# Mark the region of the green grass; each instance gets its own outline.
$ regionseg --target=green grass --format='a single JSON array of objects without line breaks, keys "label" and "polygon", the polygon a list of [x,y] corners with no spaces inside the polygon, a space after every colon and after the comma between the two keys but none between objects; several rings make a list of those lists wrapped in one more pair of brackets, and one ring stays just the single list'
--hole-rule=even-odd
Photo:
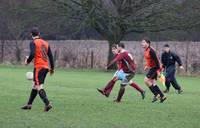
[{"label": "green grass", "polygon": [[[48,113],[43,112],[43,104],[39,97],[36,98],[31,111],[26,111],[20,110],[20,107],[26,103],[31,89],[31,82],[25,79],[25,72],[33,70],[30,68],[0,66],[0,128],[199,128],[200,126],[200,79],[193,77],[178,77],[178,81],[182,84],[185,92],[181,95],[176,95],[172,87],[167,100],[164,104],[156,103],[152,104],[151,101],[152,95],[144,84],[143,81],[144,75],[135,75],[137,76],[133,79],[142,86],[146,91],[147,96],[145,100],[141,100],[139,93],[132,88],[127,86],[125,94],[123,98],[123,102],[120,104],[113,103],[114,98],[117,96],[117,92],[119,88],[119,83],[117,83],[110,97],[106,98],[97,93],[96,88],[104,86],[107,81],[112,77],[113,73],[111,72],[105,72],[90,70],[66,70],[60,69],[56,71],[55,75],[51,77],[48,75],[45,86],[49,98],[53,103],[54,108]],[[161,85],[160,86],[163,90],[165,88]]]}]

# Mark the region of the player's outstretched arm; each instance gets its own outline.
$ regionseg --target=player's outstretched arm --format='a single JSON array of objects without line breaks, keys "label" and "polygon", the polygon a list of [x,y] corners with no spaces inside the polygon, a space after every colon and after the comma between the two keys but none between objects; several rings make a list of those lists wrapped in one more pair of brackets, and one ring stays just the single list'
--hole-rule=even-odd
[{"label": "player's outstretched arm", "polygon": [[51,76],[54,72],[54,62],[53,57],[50,46],[49,46],[48,50],[48,54],[50,65],[50,74]]},{"label": "player's outstretched arm", "polygon": [[107,69],[115,63],[123,58],[123,54],[120,54],[114,58],[107,66],[106,69],[107,67]]},{"label": "player's outstretched arm", "polygon": [[160,68],[160,64],[157,56],[155,51],[152,49],[150,50],[150,54],[152,58],[155,63],[156,68]]},{"label": "player's outstretched arm", "polygon": [[182,62],[180,58],[177,54],[173,53],[172,52],[172,56],[173,56],[175,60],[181,68],[182,66],[183,68],[182,63]]},{"label": "player's outstretched arm", "polygon": [[35,55],[35,45],[32,41],[30,44],[30,52],[29,56],[25,58],[25,65],[29,64],[33,59]]}]

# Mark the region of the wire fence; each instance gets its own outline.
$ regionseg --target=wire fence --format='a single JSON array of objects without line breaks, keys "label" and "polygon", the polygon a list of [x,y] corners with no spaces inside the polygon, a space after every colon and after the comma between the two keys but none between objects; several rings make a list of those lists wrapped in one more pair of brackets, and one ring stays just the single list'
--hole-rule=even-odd
[{"label": "wire fence", "polygon": [[[106,66],[107,62],[108,50],[108,41],[84,40],[64,40],[62,41],[49,41],[54,56],[54,60],[57,67],[76,68],[89,68],[102,69]],[[171,41],[166,42],[154,42],[153,47],[157,50],[159,57],[162,52],[163,45],[167,43],[171,46],[171,50],[178,54],[183,62],[186,71],[182,71],[177,68],[178,74],[196,75],[200,74],[200,42],[181,42]],[[25,56],[29,55],[29,45],[30,41],[10,41],[6,40],[6,41],[0,40],[0,63],[7,64],[22,64]],[[136,41],[121,41],[125,43],[126,49],[132,53],[137,63],[138,67],[137,72],[143,73],[144,60],[143,53],[144,51],[141,47],[141,43]]]}]

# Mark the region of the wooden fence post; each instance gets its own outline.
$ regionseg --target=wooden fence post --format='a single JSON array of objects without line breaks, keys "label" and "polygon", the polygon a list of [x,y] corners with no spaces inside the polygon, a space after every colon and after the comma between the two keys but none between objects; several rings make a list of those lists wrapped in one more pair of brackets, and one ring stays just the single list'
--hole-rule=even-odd
[{"label": "wooden fence post", "polygon": [[4,53],[5,41],[3,40],[1,40],[1,61],[0,62],[3,63],[4,63]]},{"label": "wooden fence post", "polygon": [[186,55],[185,66],[186,64],[185,68],[185,72],[188,73],[188,62],[189,52],[189,48],[190,42],[186,42]]},{"label": "wooden fence post", "polygon": [[94,53],[95,52],[91,51],[91,69],[93,69],[94,64],[93,60],[94,62]]}]

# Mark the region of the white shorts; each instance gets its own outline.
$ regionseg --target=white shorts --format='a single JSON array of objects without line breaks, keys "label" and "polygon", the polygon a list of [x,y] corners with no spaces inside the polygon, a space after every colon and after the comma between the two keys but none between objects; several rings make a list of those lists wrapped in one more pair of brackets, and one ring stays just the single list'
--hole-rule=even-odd
[{"label": "white shorts", "polygon": [[131,73],[123,73],[125,72],[121,69],[122,70],[117,70],[114,75],[114,77],[117,77],[118,79],[118,80],[122,81],[121,85],[125,85],[129,84],[130,80],[134,77],[134,72],[133,74]]}]

